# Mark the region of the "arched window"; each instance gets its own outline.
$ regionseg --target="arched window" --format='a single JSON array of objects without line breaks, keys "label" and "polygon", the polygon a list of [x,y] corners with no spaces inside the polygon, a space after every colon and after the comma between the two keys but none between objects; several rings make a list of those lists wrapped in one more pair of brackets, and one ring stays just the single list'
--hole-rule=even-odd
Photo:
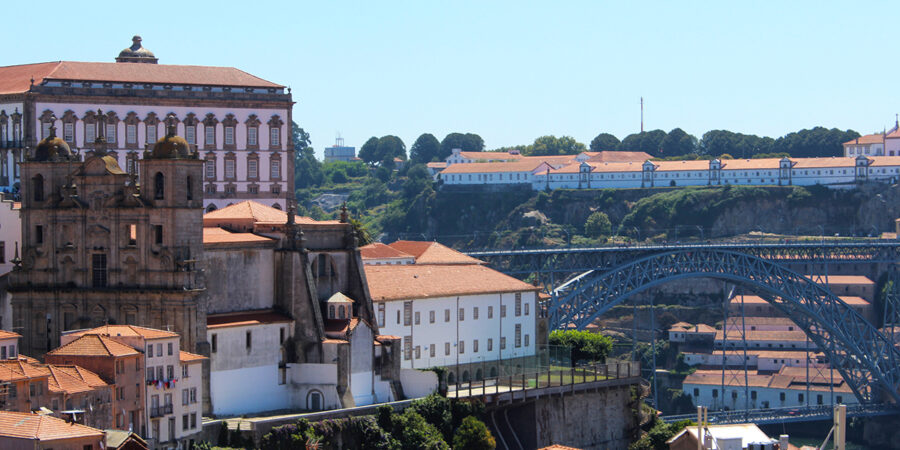
[{"label": "arched window", "polygon": [[42,175],[38,174],[32,178],[33,201],[40,202],[44,200],[44,180]]},{"label": "arched window", "polygon": [[214,204],[210,204],[206,209],[206,212],[211,212],[216,210],[217,209],[215,205]]},{"label": "arched window", "polygon": [[193,198],[193,187],[192,178],[191,176],[187,176],[186,181],[186,196],[187,200],[192,200]]},{"label": "arched window", "polygon": [[312,390],[308,395],[307,402],[307,409],[311,411],[319,411],[323,409],[323,397],[321,392],[316,390]]},{"label": "arched window", "polygon": [[154,178],[154,199],[159,200],[164,199],[164,176],[161,172],[157,172]]},{"label": "arched window", "polygon": [[339,312],[339,319],[344,319],[346,318],[345,311],[345,307],[340,305],[338,310]]},{"label": "arched window", "polygon": [[335,318],[335,309],[334,305],[329,305],[329,318]]}]

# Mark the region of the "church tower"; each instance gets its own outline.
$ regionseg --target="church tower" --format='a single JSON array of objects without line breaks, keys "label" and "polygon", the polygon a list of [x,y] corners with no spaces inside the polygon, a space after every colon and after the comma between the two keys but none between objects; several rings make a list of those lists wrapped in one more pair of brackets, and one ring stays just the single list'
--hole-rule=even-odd
[{"label": "church tower", "polygon": [[202,253],[202,195],[194,180],[200,178],[202,163],[184,140],[175,136],[170,126],[170,133],[158,141],[141,162],[141,183],[121,169],[113,156],[106,154],[104,136],[97,137],[93,150],[84,160],[51,130],[22,164],[22,175],[27,181],[22,184],[22,250],[9,279],[14,329],[22,335],[21,353],[38,357],[59,345],[61,332],[109,324],[132,324],[170,330],[182,335],[182,348],[199,349],[198,343],[205,342],[205,313],[198,308],[198,299],[204,291],[203,279],[192,263]]}]

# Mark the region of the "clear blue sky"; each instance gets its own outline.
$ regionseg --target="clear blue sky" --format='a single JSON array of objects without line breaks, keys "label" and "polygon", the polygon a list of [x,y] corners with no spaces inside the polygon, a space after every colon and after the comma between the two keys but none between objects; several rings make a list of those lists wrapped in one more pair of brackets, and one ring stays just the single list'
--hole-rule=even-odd
[{"label": "clear blue sky", "polygon": [[136,33],[163,63],[232,66],[294,88],[294,119],[310,133],[318,154],[341,132],[348,145],[360,146],[368,137],[395,133],[410,147],[418,135],[427,131],[441,139],[450,131],[479,133],[489,148],[527,143],[544,134],[569,135],[586,144],[599,132],[610,132],[621,138],[640,129],[639,98],[645,97],[645,128],[680,128],[699,137],[711,128],[774,136],[817,125],[854,129],[865,134],[891,126],[900,107],[900,69],[894,20],[900,13],[900,2],[698,2],[362,1],[356,2],[318,1],[277,5],[273,2],[181,2],[165,5],[124,2],[44,2],[32,3],[17,1],[3,6],[5,44],[0,55],[0,65],[58,60],[111,61]]}]

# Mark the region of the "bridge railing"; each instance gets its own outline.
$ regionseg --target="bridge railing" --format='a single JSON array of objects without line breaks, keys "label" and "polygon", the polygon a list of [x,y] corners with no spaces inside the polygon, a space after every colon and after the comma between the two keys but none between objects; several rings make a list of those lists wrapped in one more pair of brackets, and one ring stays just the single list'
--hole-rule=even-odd
[{"label": "bridge railing", "polygon": [[[765,409],[709,411],[708,415],[710,423],[724,424],[750,422],[759,423],[775,421],[789,421],[822,420],[831,417],[833,413],[833,405],[812,405],[807,406],[772,408]],[[896,414],[898,410],[896,405],[890,404],[853,404],[847,406],[847,414],[852,417],[891,414]],[[682,420],[696,420],[696,414],[684,414],[680,415],[664,415],[660,417],[663,421],[670,423]]]},{"label": "bridge railing", "polygon": [[524,371],[520,373],[484,378],[480,380],[468,381],[448,385],[448,397],[467,397],[500,394],[508,392],[564,386],[572,386],[585,383],[640,377],[641,373],[640,362],[634,361],[579,365],[575,367],[552,366],[536,371]]}]

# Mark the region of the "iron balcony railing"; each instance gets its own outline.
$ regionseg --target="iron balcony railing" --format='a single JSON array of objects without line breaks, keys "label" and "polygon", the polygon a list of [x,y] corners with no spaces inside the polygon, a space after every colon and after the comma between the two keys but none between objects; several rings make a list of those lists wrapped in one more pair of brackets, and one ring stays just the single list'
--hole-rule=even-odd
[{"label": "iron balcony railing", "polygon": [[151,407],[150,416],[152,418],[160,417],[168,414],[172,414],[173,410],[173,406],[174,405],[170,404],[159,406]]}]

